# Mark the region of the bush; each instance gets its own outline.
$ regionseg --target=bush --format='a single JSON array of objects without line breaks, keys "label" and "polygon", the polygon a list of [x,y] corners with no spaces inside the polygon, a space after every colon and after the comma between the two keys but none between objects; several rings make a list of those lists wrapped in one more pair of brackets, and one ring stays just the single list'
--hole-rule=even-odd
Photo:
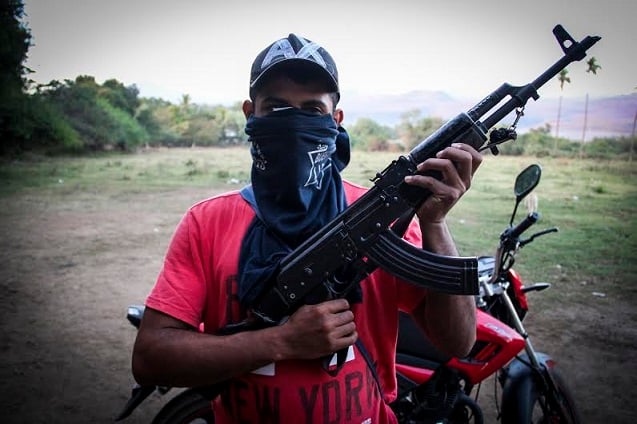
[{"label": "bush", "polygon": [[17,154],[21,152],[35,150],[44,150],[50,153],[58,152],[76,152],[81,149],[82,143],[78,134],[68,123],[59,109],[54,105],[44,99],[35,96],[31,97],[25,95],[14,98],[11,102],[5,102],[0,108],[3,144],[0,148],[0,154]]},{"label": "bush", "polygon": [[631,138],[626,137],[616,139],[610,138],[595,138],[590,142],[583,145],[582,150],[585,157],[600,159],[608,159],[620,156],[626,156],[630,154],[631,144]]},{"label": "bush", "polygon": [[508,142],[498,147],[503,155],[527,155],[539,157],[553,156],[556,157],[576,157],[581,156],[593,158],[611,158],[626,154],[630,149],[629,144],[629,139],[616,139],[612,138],[596,139],[589,143],[582,144],[582,143],[563,138],[556,138],[550,135],[550,126],[531,130],[527,133],[521,134],[516,142]]},{"label": "bush", "polygon": [[50,153],[58,151],[67,152],[77,152],[81,150],[83,145],[78,134],[69,124],[58,108],[42,99],[34,98],[30,101],[34,125],[33,138],[37,146],[46,146]]},{"label": "bush", "polygon": [[359,118],[348,130],[348,132],[353,149],[354,148],[371,151],[378,151],[387,150],[389,146],[389,140],[394,137],[394,131],[389,127],[380,125],[373,120],[368,118]]},{"label": "bush", "polygon": [[129,150],[147,141],[149,137],[145,129],[130,115],[123,110],[112,106],[106,99],[100,98],[97,101],[97,105],[102,111],[107,119],[103,120],[110,133],[107,144],[113,144],[122,150]]}]

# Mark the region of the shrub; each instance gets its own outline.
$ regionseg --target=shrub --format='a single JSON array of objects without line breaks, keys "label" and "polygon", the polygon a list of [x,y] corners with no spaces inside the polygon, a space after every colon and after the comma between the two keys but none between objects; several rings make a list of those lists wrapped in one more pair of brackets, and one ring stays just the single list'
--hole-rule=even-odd
[{"label": "shrub", "polygon": [[104,119],[105,129],[109,130],[110,134],[107,141],[115,145],[122,150],[129,150],[147,141],[149,137],[146,131],[133,117],[123,110],[113,106],[106,99],[98,98],[97,104],[104,114],[107,119]]}]

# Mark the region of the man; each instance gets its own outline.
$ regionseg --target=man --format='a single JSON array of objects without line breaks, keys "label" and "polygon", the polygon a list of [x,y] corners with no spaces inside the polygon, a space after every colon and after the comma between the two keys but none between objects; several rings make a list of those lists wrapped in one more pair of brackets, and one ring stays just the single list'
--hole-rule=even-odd
[{"label": "man", "polygon": [[[338,74],[332,57],[319,45],[293,34],[270,45],[256,57],[251,73],[250,98],[243,103],[253,159],[251,185],[238,192],[227,193],[195,204],[182,219],[170,244],[161,273],[147,301],[147,307],[133,352],[133,372],[139,383],[175,386],[201,386],[229,380],[228,387],[213,404],[217,423],[244,422],[307,422],[390,423],[396,420],[387,404],[395,398],[394,356],[399,309],[410,312],[436,346],[447,355],[465,356],[475,341],[475,305],[472,296],[451,296],[418,288],[377,269],[346,299],[335,299],[301,307],[282,324],[259,330],[224,336],[214,334],[227,324],[239,322],[274,274],[278,261],[364,193],[364,189],[340,179],[340,172],[349,160],[349,140],[341,124],[345,115],[336,106],[339,99]],[[467,145],[453,145],[418,166],[420,171],[440,171],[441,180],[421,175],[406,178],[406,183],[428,188],[433,194],[421,207],[404,238],[431,251],[447,255],[458,255],[444,220],[447,213],[470,186],[472,176],[482,160],[479,154]],[[342,351],[348,354],[337,373],[322,360]],[[206,333],[196,330],[202,322]]]}]

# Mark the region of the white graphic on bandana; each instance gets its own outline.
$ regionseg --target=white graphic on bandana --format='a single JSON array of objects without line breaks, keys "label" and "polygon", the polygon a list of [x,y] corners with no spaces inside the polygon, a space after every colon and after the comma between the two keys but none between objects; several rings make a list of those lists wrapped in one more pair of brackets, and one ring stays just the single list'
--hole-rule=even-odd
[{"label": "white graphic on bandana", "polygon": [[328,151],[328,146],[325,144],[319,144],[316,150],[308,152],[309,160],[310,158],[311,167],[308,179],[305,184],[304,187],[314,186],[317,190],[321,190],[322,181],[326,170],[331,167],[330,154]]},{"label": "white graphic on bandana", "polygon": [[254,147],[253,161],[255,168],[261,171],[265,171],[266,170],[266,166],[268,162],[261,150],[259,145],[257,143],[253,143]]},{"label": "white graphic on bandana", "polygon": [[273,60],[279,56],[283,56],[287,59],[296,58],[306,59],[312,57],[314,61],[324,67],[326,67],[326,64],[322,56],[318,53],[319,45],[313,42],[309,42],[302,38],[298,38],[302,45],[302,47],[296,54],[293,47],[287,39],[283,39],[276,42],[272,45],[261,64],[261,69],[266,68]]}]

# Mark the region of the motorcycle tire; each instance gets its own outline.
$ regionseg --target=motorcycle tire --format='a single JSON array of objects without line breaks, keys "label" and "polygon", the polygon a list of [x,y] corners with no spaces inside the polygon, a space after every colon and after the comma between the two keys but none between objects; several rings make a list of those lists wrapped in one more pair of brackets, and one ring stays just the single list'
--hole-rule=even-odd
[{"label": "motorcycle tire", "polygon": [[[557,393],[558,401],[566,413],[566,417],[561,417],[558,411],[554,411],[547,399],[541,384],[533,378],[523,378],[516,387],[515,394],[506,401],[503,398],[502,417],[502,424],[510,424],[564,423],[573,424],[581,424],[580,416],[575,404],[572,393],[561,374],[554,368],[547,369],[555,383]],[[547,415],[541,406],[543,402],[549,410]]]},{"label": "motorcycle tire", "polygon": [[152,422],[152,424],[185,424],[189,423],[196,424],[214,424],[215,420],[210,399],[206,399],[197,392],[191,389],[187,389],[169,401],[159,412]]}]

